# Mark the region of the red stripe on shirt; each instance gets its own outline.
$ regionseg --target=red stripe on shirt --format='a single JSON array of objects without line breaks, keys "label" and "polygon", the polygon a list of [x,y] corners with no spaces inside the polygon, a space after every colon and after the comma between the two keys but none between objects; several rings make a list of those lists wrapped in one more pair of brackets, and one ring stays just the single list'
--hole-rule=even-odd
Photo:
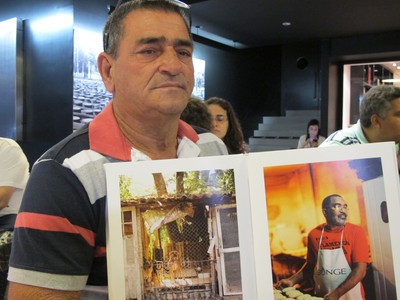
[{"label": "red stripe on shirt", "polygon": [[48,231],[57,232],[63,232],[67,233],[78,234],[82,236],[90,246],[95,247],[95,236],[94,232],[79,226],[70,223],[66,218],[43,214],[24,212],[22,212],[17,215],[17,218],[15,224],[15,228],[28,228],[32,229]]}]

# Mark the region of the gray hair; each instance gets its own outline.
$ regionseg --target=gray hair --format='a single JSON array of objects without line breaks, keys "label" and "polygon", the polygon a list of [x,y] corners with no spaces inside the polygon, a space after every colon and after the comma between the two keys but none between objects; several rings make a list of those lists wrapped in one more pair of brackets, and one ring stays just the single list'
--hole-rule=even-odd
[{"label": "gray hair", "polygon": [[179,3],[179,1],[165,0],[132,0],[117,6],[113,12],[110,15],[103,29],[103,39],[104,51],[109,54],[114,58],[116,58],[118,54],[118,49],[120,41],[124,35],[124,28],[123,21],[128,14],[133,11],[142,9],[145,10],[161,11],[175,13],[181,16],[184,21],[187,30],[190,38],[192,41],[191,29],[190,31],[191,23],[189,9],[189,7],[183,7],[184,3]]},{"label": "gray hair", "polygon": [[391,107],[391,101],[400,98],[400,88],[392,85],[380,85],[372,88],[365,94],[360,106],[360,122],[363,127],[368,128],[371,126],[371,118],[373,115],[377,115],[382,118],[385,118],[387,112]]}]

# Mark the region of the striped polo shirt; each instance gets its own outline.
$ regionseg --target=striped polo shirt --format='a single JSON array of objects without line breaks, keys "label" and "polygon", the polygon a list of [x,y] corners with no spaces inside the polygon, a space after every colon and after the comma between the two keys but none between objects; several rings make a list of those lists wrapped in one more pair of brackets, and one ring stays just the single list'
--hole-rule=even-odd
[{"label": "striped polo shirt", "polygon": [[[18,283],[60,290],[82,290],[87,285],[107,285],[105,219],[106,197],[106,180],[104,164],[116,162],[149,159],[142,153],[132,148],[120,130],[114,116],[111,101],[105,108],[88,126],[84,126],[50,149],[36,162],[32,170],[15,226],[13,245],[10,261],[9,280]],[[183,121],[179,121],[177,158],[204,156],[227,155],[227,150],[222,141],[213,134],[191,127]]]}]

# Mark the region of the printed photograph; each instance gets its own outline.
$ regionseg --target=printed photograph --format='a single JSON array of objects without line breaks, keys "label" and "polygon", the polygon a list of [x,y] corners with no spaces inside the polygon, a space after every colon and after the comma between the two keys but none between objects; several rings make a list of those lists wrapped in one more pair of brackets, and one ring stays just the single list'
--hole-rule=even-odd
[{"label": "printed photograph", "polygon": [[[108,255],[116,255],[113,246],[121,238],[124,277],[125,299],[227,299],[238,300],[243,299],[241,261],[238,214],[235,184],[235,169],[198,169],[177,171],[172,162],[159,162],[168,167],[156,172],[146,169],[146,162],[141,162],[141,168],[134,175],[131,171],[133,164],[127,163],[128,168],[122,168],[118,175],[118,201],[120,217],[120,237],[116,239],[114,230],[107,246]],[[111,216],[115,215],[116,208],[113,204],[113,213],[109,213],[109,222],[115,223],[117,219]],[[117,271],[118,267],[113,263],[112,267]]]},{"label": "printed photograph", "polygon": [[[396,293],[388,219],[381,162],[379,158],[361,159],[269,167],[264,168],[265,183],[272,268],[274,283],[280,283],[282,279],[289,278],[298,272],[307,260],[317,265],[317,272],[321,273],[321,281],[315,272],[311,274],[310,280],[296,283],[297,293],[320,296],[321,297],[328,291],[323,280],[328,277],[340,284],[360,262],[366,263],[366,275],[360,280],[358,289],[352,289],[354,299],[396,299]],[[320,262],[318,253],[323,251],[330,253],[338,251],[346,258],[341,266],[340,260]],[[330,271],[333,275],[327,276]]]}]

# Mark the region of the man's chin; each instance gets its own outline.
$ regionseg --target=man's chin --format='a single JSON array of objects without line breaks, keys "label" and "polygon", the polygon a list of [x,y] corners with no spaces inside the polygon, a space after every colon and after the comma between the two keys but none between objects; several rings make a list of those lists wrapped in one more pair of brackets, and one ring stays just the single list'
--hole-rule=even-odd
[{"label": "man's chin", "polygon": [[346,220],[340,219],[336,221],[337,225],[340,226],[344,226],[346,224],[347,220],[345,219]]}]

